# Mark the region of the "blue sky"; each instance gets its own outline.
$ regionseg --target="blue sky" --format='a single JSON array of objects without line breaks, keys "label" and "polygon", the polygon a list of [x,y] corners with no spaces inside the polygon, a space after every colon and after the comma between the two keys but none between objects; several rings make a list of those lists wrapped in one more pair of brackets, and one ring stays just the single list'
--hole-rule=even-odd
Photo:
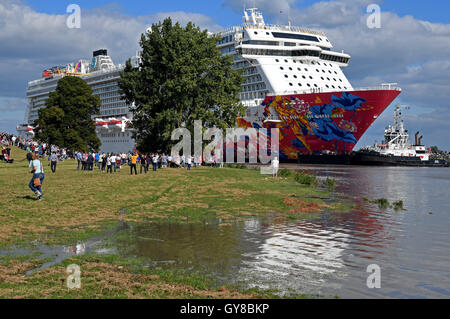
[{"label": "blue sky", "polygon": [[[121,0],[110,1],[106,0],[72,0],[68,1],[54,0],[29,0],[25,2],[38,11],[53,14],[61,14],[65,12],[65,8],[71,3],[75,3],[86,9],[91,9],[106,6],[130,15],[137,16],[161,12],[180,11],[201,13],[212,17],[216,20],[218,24],[225,26],[235,24],[236,18],[240,20],[241,14],[223,6],[222,2],[217,0],[194,0],[190,1],[180,0],[156,1],[140,0],[125,1]],[[450,0],[386,0],[381,2],[382,10],[392,11],[401,16],[412,15],[416,18],[423,20],[441,23],[450,23]],[[298,8],[304,8],[318,2],[318,0],[300,0],[292,6]],[[252,4],[252,0],[246,2]]]},{"label": "blue sky", "polygon": [[[287,24],[288,14],[293,25],[303,26],[324,31],[337,50],[344,50],[352,56],[349,67],[343,70],[355,88],[377,85],[383,83],[397,82],[404,89],[397,102],[408,104],[411,108],[406,117],[406,124],[411,131],[422,130],[426,145],[435,144],[450,150],[450,90],[450,0],[414,0],[208,0],[183,1],[179,0],[156,1],[142,0],[129,1],[89,0],[0,0],[0,130],[14,132],[16,125],[22,123],[27,102],[25,96],[28,81],[39,78],[42,70],[50,66],[74,62],[91,56],[93,50],[106,47],[115,63],[122,63],[137,51],[139,35],[152,23],[160,21],[169,16],[182,24],[191,21],[202,28],[217,31],[229,26],[241,24],[242,8],[256,6],[263,11],[267,23]],[[380,140],[385,126],[391,121],[395,102],[374,124],[364,136],[359,145],[372,144],[374,140]],[[82,8],[82,29],[68,29],[66,25],[66,7],[74,2]],[[369,29],[366,24],[366,7],[372,3],[380,4],[382,12],[382,29]]]}]

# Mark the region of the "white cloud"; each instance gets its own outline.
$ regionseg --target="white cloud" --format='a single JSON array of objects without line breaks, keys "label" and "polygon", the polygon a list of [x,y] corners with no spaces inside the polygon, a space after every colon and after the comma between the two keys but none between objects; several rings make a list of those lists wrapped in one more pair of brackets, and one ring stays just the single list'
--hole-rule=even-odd
[{"label": "white cloud", "polygon": [[63,65],[70,62],[74,62],[82,58],[89,58],[94,50],[102,48],[107,48],[114,61],[119,64],[134,55],[139,46],[138,42],[141,34],[147,26],[171,16],[174,22],[178,21],[182,24],[192,21],[200,27],[215,30],[219,28],[210,17],[200,14],[181,12],[170,12],[138,17],[133,17],[112,11],[110,6],[93,10],[83,10],[81,15],[82,21],[80,29],[69,29],[66,24],[68,14],[52,15],[37,12],[19,1],[11,0],[3,0],[0,4],[0,67],[2,71],[0,81],[0,96],[25,94],[26,82],[39,77],[43,69],[56,65]]}]

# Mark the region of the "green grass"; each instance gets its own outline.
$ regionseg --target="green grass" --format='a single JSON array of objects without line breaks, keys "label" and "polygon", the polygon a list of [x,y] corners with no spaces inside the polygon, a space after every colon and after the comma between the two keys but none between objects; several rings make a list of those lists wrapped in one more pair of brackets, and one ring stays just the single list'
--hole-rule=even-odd
[{"label": "green grass", "polygon": [[281,177],[286,177],[284,178],[291,177],[295,174],[292,170],[290,170],[285,168],[285,169],[280,170],[280,171],[278,175]]},{"label": "green grass", "polygon": [[[188,223],[200,223],[219,218],[224,226],[232,222],[246,219],[250,216],[264,216],[275,213],[282,216],[287,220],[302,218],[292,210],[296,207],[286,205],[285,198],[292,198],[307,203],[324,204],[319,198],[327,198],[328,192],[315,188],[317,180],[313,175],[289,173],[283,170],[279,174],[288,178],[274,178],[261,175],[258,170],[244,169],[246,165],[237,165],[233,168],[199,168],[189,171],[182,169],[167,169],[131,177],[127,164],[119,173],[107,174],[96,170],[92,172],[76,171],[77,162],[70,160],[58,164],[56,175],[51,172],[47,160],[42,160],[46,176],[43,185],[44,200],[38,202],[28,186],[31,177],[24,151],[14,148],[12,154],[15,164],[0,163],[0,247],[19,246],[29,246],[31,242],[38,239],[42,244],[69,244],[86,239],[115,227],[119,219],[135,225],[152,220]],[[74,260],[67,260],[61,265],[43,270],[21,281],[20,276],[22,270],[41,264],[45,261],[35,257],[5,257],[0,260],[0,297],[51,298],[122,298],[133,297],[154,298],[195,297],[230,297],[232,292],[218,294],[207,280],[194,274],[184,274],[151,270],[151,274],[159,277],[156,285],[151,279],[141,282],[135,278],[145,272],[140,266],[141,260],[120,260],[116,257],[77,257],[75,261],[90,267],[98,264],[103,265],[105,274],[100,271],[89,271],[85,290],[76,292],[64,289],[60,279],[66,276],[64,265]],[[118,265],[124,268],[125,286],[108,287],[108,282],[101,278]],[[184,289],[164,290],[164,283],[173,283],[190,287]],[[18,272],[2,277],[2,271],[6,274],[16,267]],[[252,295],[254,291],[239,296],[244,297]],[[150,286],[155,289],[151,293],[146,290]],[[126,214],[118,215],[124,207]]]},{"label": "green grass", "polygon": [[27,186],[31,177],[28,171],[25,152],[13,148],[13,157],[16,161],[13,165],[0,164],[0,188],[9,190],[0,194],[0,246],[24,243],[40,238],[42,242],[55,243],[69,242],[75,238],[83,240],[112,227],[117,221],[119,212],[122,208],[127,207],[127,214],[121,218],[129,222],[138,222],[150,219],[169,219],[173,221],[183,221],[198,222],[213,216],[221,218],[226,222],[251,215],[263,215],[270,212],[285,213],[290,209],[282,203],[286,196],[295,195],[307,201],[321,192],[306,185],[299,185],[287,180],[268,178],[255,170],[225,168],[221,169],[207,168],[193,169],[189,172],[182,169],[167,169],[136,176],[131,176],[127,165],[117,174],[102,173],[98,170],[91,172],[76,171],[76,162],[71,160],[58,164],[56,175],[51,172],[47,161],[43,160],[46,177],[43,184],[44,201],[36,201],[35,196]]}]

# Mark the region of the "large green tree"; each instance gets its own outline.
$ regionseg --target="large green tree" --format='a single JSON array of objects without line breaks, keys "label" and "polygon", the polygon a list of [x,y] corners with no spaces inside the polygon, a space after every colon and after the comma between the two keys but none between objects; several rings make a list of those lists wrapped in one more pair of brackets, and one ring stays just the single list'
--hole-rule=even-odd
[{"label": "large green tree", "polygon": [[34,124],[37,127],[35,131],[38,140],[76,151],[98,151],[100,147],[101,143],[95,132],[95,126],[91,116],[99,113],[100,105],[100,100],[98,96],[94,96],[91,88],[84,80],[78,77],[66,76],[58,82],[56,91],[50,93],[49,97],[46,101],[46,107],[39,110],[39,117]]},{"label": "large green tree", "polygon": [[192,130],[194,120],[202,120],[204,127],[212,127],[223,128],[235,126],[237,116],[246,110],[240,102],[238,95],[241,89],[241,84],[244,80],[241,72],[232,68],[233,60],[231,56],[223,56],[216,45],[217,37],[209,36],[206,30],[201,30],[190,22],[184,28],[177,23],[173,24],[171,19],[167,18],[161,23],[152,25],[151,30],[141,35],[140,45],[142,49],[141,62],[138,68],[133,68],[129,60],[118,84],[128,104],[132,104],[134,135],[137,141],[138,149],[145,151],[167,151],[172,147],[171,134],[174,129],[183,125]]}]

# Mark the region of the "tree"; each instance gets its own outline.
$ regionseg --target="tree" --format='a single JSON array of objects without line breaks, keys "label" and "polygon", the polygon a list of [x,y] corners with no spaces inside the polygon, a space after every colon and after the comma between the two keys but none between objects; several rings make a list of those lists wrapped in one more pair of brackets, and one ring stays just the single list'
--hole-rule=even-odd
[{"label": "tree", "polygon": [[38,111],[39,118],[35,122],[36,130],[36,138],[44,142],[72,150],[87,151],[98,151],[100,147],[101,143],[95,132],[95,126],[91,116],[99,113],[100,105],[100,100],[98,96],[94,96],[91,88],[85,81],[78,77],[67,76],[58,81],[56,91],[50,93],[49,97],[46,101],[46,107]]},{"label": "tree", "polygon": [[152,25],[151,31],[141,35],[140,45],[142,49],[141,62],[138,68],[133,68],[129,60],[119,81],[119,86],[125,99],[132,106],[133,120],[132,125],[135,130],[133,134],[137,142],[138,149],[142,151],[169,151],[172,145],[171,134],[173,130],[183,125],[192,130],[194,120],[201,120],[205,127],[216,127],[222,129],[235,125],[236,118],[246,110],[239,101],[238,94],[241,90],[241,84],[244,80],[241,72],[232,68],[233,60],[231,56],[223,57],[216,45],[218,38],[209,36],[206,30],[202,31],[190,22],[183,28],[177,23],[173,26],[171,18],[166,18],[164,22]]},{"label": "tree", "polygon": [[431,148],[431,152],[435,154],[441,153],[440,152],[440,151],[438,147],[436,146],[432,146]]}]

